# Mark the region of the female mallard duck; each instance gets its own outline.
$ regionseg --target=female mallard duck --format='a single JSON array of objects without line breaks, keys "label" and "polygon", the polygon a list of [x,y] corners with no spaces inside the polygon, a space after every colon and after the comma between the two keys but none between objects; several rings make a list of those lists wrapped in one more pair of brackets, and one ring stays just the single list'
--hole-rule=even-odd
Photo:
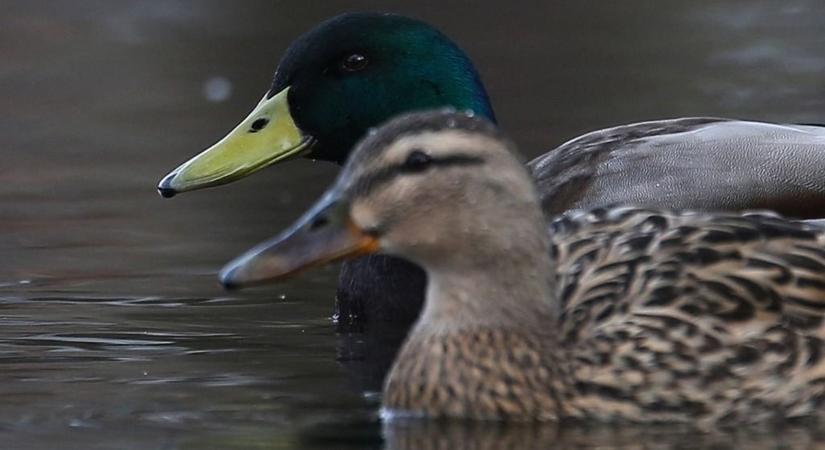
[{"label": "female mallard duck", "polygon": [[553,221],[548,230],[534,180],[512,152],[512,147],[490,123],[455,112],[415,113],[393,121],[360,143],[337,181],[317,205],[285,233],[231,262],[220,275],[225,286],[238,287],[280,277],[325,261],[379,251],[409,259],[425,269],[429,280],[424,309],[404,344],[387,379],[383,400],[386,410],[433,417],[522,420],[586,418],[648,422],[736,423],[816,414],[825,398],[825,230],[772,215],[672,212],[630,207],[610,207],[570,212]]},{"label": "female mallard duck", "polygon": [[[247,118],[217,144],[174,170],[160,182],[159,189],[164,196],[229,182],[248,175],[264,167],[299,155],[343,164],[355,142],[371,128],[403,112],[446,106],[472,111],[477,115],[495,122],[488,96],[471,61],[458,46],[437,30],[423,22],[391,14],[359,13],[341,15],[321,24],[293,42],[278,66],[271,88]],[[555,214],[575,207],[594,207],[624,200],[651,207],[720,210],[765,208],[802,218],[825,216],[825,127],[784,125],[706,118],[688,118],[635,124],[593,132],[573,140],[529,163],[547,213]],[[337,294],[339,313],[380,321],[388,319],[410,323],[417,317],[424,292],[425,278],[419,268],[394,258],[374,256],[344,264]]]}]

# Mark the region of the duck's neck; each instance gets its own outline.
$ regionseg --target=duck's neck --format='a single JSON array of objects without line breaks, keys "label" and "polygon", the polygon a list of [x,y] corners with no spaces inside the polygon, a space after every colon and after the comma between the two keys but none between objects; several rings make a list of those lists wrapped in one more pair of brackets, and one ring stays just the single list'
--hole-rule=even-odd
[{"label": "duck's neck", "polygon": [[399,411],[436,417],[454,417],[488,419],[556,419],[566,414],[561,394],[569,389],[571,380],[565,355],[557,344],[555,315],[548,278],[553,272],[546,250],[542,248],[539,256],[535,249],[530,253],[517,252],[498,260],[481,260],[459,270],[432,270],[428,272],[429,280],[425,309],[398,356],[385,386],[384,405],[387,412]]},{"label": "duck's neck", "polygon": [[501,172],[495,184],[474,186],[461,205],[444,216],[434,216],[435,220],[449,221],[450,226],[442,226],[437,245],[410,246],[408,255],[417,259],[427,272],[428,284],[424,310],[397,357],[385,387],[384,405],[390,410],[403,410],[425,415],[486,418],[552,419],[562,415],[561,393],[569,389],[571,377],[565,351],[557,343],[557,304],[552,283],[556,274],[549,250],[549,237],[533,186],[520,165]]},{"label": "duck's neck", "polygon": [[[422,264],[427,272],[428,283],[424,308],[417,329],[425,328],[431,331],[457,331],[470,328],[521,328],[535,324],[545,330],[555,318],[557,304],[551,284],[554,279],[554,265],[549,253],[549,240],[543,215],[531,204],[516,203],[499,206],[505,213],[494,217],[490,212],[456,237],[458,247],[442,260],[428,264]],[[497,233],[490,230],[502,230]]]},{"label": "duck's neck", "polygon": [[547,328],[555,319],[555,301],[551,289],[550,277],[554,271],[546,250],[539,255],[534,250],[533,255],[523,254],[510,254],[503,258],[475,261],[468,266],[428,272],[428,282],[425,306],[419,321],[420,326],[436,332],[459,332],[464,329],[493,328],[499,329],[533,327]]}]

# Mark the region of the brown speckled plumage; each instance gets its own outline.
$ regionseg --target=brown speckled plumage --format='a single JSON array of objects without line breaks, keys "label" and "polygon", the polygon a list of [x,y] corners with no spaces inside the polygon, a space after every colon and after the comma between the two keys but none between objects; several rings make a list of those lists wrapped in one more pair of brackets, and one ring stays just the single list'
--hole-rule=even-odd
[{"label": "brown speckled plumage", "polygon": [[576,404],[591,398],[598,408],[584,408],[592,415],[646,421],[689,421],[738,422],[807,415],[818,411],[825,388],[822,319],[825,308],[825,232],[769,215],[713,215],[697,213],[673,213],[618,207],[566,214],[551,225],[552,252],[558,262],[557,290],[562,307],[559,323],[561,345],[575,354]]},{"label": "brown speckled plumage", "polygon": [[562,308],[557,320],[548,312],[544,327],[535,329],[483,329],[452,335],[426,335],[426,324],[419,325],[402,351],[386,387],[385,405],[392,409],[477,418],[532,419],[578,417],[649,422],[746,422],[810,415],[819,411],[825,389],[825,366],[822,321],[825,304],[825,233],[812,227],[764,214],[732,215],[663,212],[625,207],[570,212],[550,224],[551,252],[556,263],[555,290]]},{"label": "brown speckled plumage", "polygon": [[429,415],[444,415],[482,419],[533,417],[544,419],[557,419],[562,406],[558,393],[565,390],[563,382],[568,377],[558,371],[564,367],[558,364],[554,354],[546,351],[547,343],[553,341],[553,334],[534,330],[525,333],[518,330],[478,329],[456,334],[440,335],[421,332],[412,335],[400,353],[387,384],[384,402],[387,407],[411,411],[425,412]]},{"label": "brown speckled plumage", "polygon": [[[414,261],[426,270],[428,282],[425,306],[387,378],[383,400],[387,413],[482,419],[545,420],[576,418],[655,423],[734,424],[819,415],[825,393],[825,325],[825,228],[792,221],[767,213],[733,214],[663,211],[624,206],[570,211],[547,225],[534,182],[512,151],[512,147],[492,125],[455,112],[416,113],[395,120],[360,143],[336,184],[316,207],[286,234],[243,257],[225,271],[225,279],[234,284],[263,268],[275,275],[294,272],[290,256],[304,244],[326,261],[313,239],[328,245],[366,238],[385,252]],[[336,234],[345,223],[350,239]],[[333,245],[327,252],[340,255],[343,250]]]},{"label": "brown speckled plumage", "polygon": [[[660,211],[621,206],[570,212],[553,221],[549,228],[550,288],[544,309],[524,306],[521,291],[542,280],[523,276],[526,267],[544,264],[525,252],[542,252],[541,239],[521,250],[520,244],[531,239],[516,222],[534,220],[526,205],[485,198],[490,182],[475,182],[485,176],[481,170],[454,169],[455,176],[464,176],[461,195],[466,205],[450,197],[449,187],[438,188],[437,170],[432,170],[432,180],[414,185],[416,190],[435,192],[426,198],[432,220],[442,201],[452,209],[451,227],[467,234],[465,246],[445,244],[444,252],[465,253],[467,259],[487,258],[495,262],[481,268],[471,267],[461,276],[477,279],[474,284],[506,284],[503,296],[486,304],[482,299],[459,302],[449,317],[428,314],[427,308],[406,342],[386,383],[384,403],[389,410],[403,410],[433,416],[542,420],[575,417],[652,422],[738,423],[808,415],[817,412],[825,392],[825,368],[822,321],[825,304],[825,231],[768,214],[721,214]],[[444,135],[442,146],[490,161],[492,149],[467,149]],[[489,225],[479,233],[513,234],[511,243],[469,231],[480,222]],[[506,178],[510,170],[521,172],[515,158],[512,165],[496,161],[495,177]],[[438,255],[415,255],[416,246],[410,255],[425,266],[440,266]],[[376,160],[397,150],[384,135],[379,148],[391,147],[381,156],[361,154],[359,160]],[[488,136],[489,147],[501,137],[476,125],[471,133]],[[419,225],[420,232],[450,234],[447,230]],[[500,319],[476,322],[475,313]],[[429,290],[428,301],[446,294]],[[497,295],[493,287],[474,295]],[[420,147],[433,149],[434,142],[422,140]],[[541,233],[546,227],[539,222],[534,230]],[[498,245],[502,254],[489,254]],[[438,278],[438,268],[428,271]]]}]

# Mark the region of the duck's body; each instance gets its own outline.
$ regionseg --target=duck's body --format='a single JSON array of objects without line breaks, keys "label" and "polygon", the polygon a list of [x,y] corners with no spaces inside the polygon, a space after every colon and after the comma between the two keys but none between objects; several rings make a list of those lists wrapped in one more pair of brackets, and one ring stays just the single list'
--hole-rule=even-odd
[{"label": "duck's body", "polygon": [[[432,321],[422,321],[411,333],[388,380],[385,404],[391,411],[414,411],[421,415],[503,419],[589,418],[646,422],[737,423],[819,415],[825,395],[825,329],[821,328],[825,305],[825,232],[770,216],[705,215],[617,207],[568,213],[551,224],[551,267],[555,267],[554,293],[560,313],[538,306],[509,327],[470,327],[445,332]],[[484,277],[471,277],[479,293],[492,290],[485,282],[500,284],[505,281],[488,272]]]},{"label": "duck's body", "polygon": [[767,214],[722,214],[662,211],[623,206],[569,212],[547,226],[533,179],[495,128],[478,119],[443,112],[414,114],[395,120],[361,143],[340,178],[319,203],[290,230],[231,263],[221,274],[224,284],[237,286],[279,277],[332,258],[380,250],[415,261],[429,276],[425,307],[399,353],[385,385],[383,402],[387,412],[418,416],[510,420],[555,420],[569,418],[705,424],[728,424],[822,415],[825,396],[825,229]]},{"label": "duck's body", "polygon": [[639,123],[591,132],[568,142],[527,164],[536,180],[545,211],[552,216],[574,208],[593,208],[621,202],[666,209],[693,209],[709,211],[739,211],[747,209],[770,209],[792,217],[805,219],[825,217],[825,177],[816,174],[825,168],[825,126],[778,124],[715,118],[682,118]]},{"label": "duck's body", "polygon": [[593,416],[591,402],[600,397],[605,404],[594,416],[649,421],[751,422],[821,414],[825,390],[825,327],[825,231],[771,215],[736,215],[666,212],[617,207],[569,214],[552,223],[551,232],[558,276],[556,290],[563,311],[559,318],[561,348],[569,348],[574,360],[580,409]]},{"label": "duck's body", "polygon": [[385,328],[389,325],[405,330],[418,318],[423,304],[427,279],[424,271],[415,264],[396,257],[384,255],[370,255],[344,262],[341,267],[335,299],[333,315],[339,330],[347,331],[377,328]]},{"label": "duck's body", "polygon": [[[392,14],[358,13],[341,15],[319,24],[292,44],[279,65],[272,87],[248,118],[218,144],[171,172],[158,187],[166,197],[184,191],[230,182],[268,165],[299,155],[343,164],[355,142],[371,128],[400,113],[448,105],[496,121],[489,98],[470,59],[457,45],[433,27],[419,21]],[[789,126],[719,119],[688,118],[635,124],[593,132],[576,139],[536,159],[530,166],[539,188],[547,213],[555,214],[574,207],[595,207],[628,200],[648,207],[714,210],[772,209],[801,219],[825,216],[825,141],[825,127]],[[345,322],[391,321],[403,328],[415,321],[423,301],[426,278],[419,268],[382,255],[344,266],[337,294],[337,314]],[[383,307],[388,299],[396,304],[390,308]]]}]

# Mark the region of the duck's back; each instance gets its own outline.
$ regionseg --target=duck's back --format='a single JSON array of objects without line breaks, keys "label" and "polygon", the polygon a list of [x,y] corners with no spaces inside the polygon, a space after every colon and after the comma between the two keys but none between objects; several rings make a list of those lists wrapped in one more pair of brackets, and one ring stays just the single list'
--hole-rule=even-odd
[{"label": "duck's back", "polygon": [[767,215],[711,215],[700,213],[668,213],[624,207],[571,212],[552,222],[553,250],[558,262],[558,295],[561,301],[561,324],[564,346],[575,354],[578,402],[591,415],[644,420],[757,421],[770,418],[808,415],[816,411],[825,394],[825,365],[822,321],[825,310],[825,231]]},{"label": "duck's back", "polygon": [[598,207],[620,202],[656,208],[731,211],[751,209],[771,209],[793,217],[806,218],[825,217],[825,131],[825,127],[809,125],[788,125],[710,118],[685,118],[638,123],[601,130],[583,135],[530,162],[529,166],[538,184],[545,210],[552,215],[571,209]]}]

